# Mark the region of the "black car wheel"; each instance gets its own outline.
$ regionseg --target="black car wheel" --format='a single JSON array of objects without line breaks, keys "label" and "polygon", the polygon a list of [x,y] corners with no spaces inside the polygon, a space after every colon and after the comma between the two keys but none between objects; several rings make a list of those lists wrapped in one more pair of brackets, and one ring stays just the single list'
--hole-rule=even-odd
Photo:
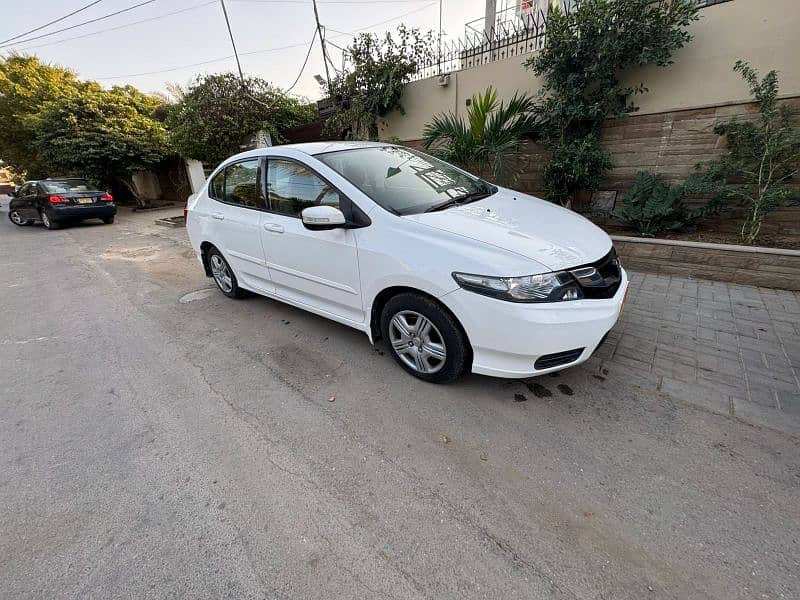
[{"label": "black car wheel", "polygon": [[41,210],[40,213],[41,220],[43,224],[47,229],[52,230],[58,229],[61,227],[60,223],[51,219],[46,210]]},{"label": "black car wheel", "polygon": [[211,272],[213,278],[218,287],[224,294],[230,298],[239,299],[246,296],[246,291],[239,288],[237,280],[231,268],[218,249],[213,247],[208,250],[207,259]]},{"label": "black car wheel", "polygon": [[17,209],[13,209],[9,211],[9,218],[11,222],[19,226],[31,225],[34,221],[29,219],[24,219]]},{"label": "black car wheel", "polygon": [[101,220],[106,224],[113,224],[115,219],[114,216],[109,216],[111,217],[106,217]]},{"label": "black car wheel", "polygon": [[454,317],[433,299],[414,293],[402,293],[390,299],[383,309],[381,317],[381,330],[383,338],[388,342],[394,358],[406,371],[419,378],[434,383],[448,383],[458,378],[466,370],[469,354],[469,346],[465,335]]}]

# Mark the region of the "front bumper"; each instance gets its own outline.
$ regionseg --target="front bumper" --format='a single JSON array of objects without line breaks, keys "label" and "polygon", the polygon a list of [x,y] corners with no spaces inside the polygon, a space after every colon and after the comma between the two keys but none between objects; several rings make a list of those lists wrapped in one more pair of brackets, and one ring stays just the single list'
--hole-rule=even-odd
[{"label": "front bumper", "polygon": [[[612,299],[590,299],[551,303],[513,303],[488,297],[459,288],[440,298],[453,312],[465,329],[473,350],[472,371],[480,374],[508,378],[521,378],[544,374],[580,364],[589,358],[605,336],[618,320],[628,285],[627,273],[621,268],[622,278],[619,288]],[[574,360],[554,367],[537,369],[534,365],[539,358],[583,348]]]},{"label": "front bumper", "polygon": [[88,204],[84,205],[53,206],[50,213],[51,219],[57,221],[80,220],[94,218],[107,218],[113,216],[117,213],[117,208],[115,204]]}]

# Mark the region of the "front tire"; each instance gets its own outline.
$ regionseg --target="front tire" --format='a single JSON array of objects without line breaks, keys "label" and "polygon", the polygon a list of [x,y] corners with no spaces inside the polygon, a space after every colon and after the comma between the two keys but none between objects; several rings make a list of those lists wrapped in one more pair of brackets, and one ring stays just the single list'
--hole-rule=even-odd
[{"label": "front tire", "polygon": [[246,291],[239,288],[237,279],[230,266],[218,249],[213,247],[208,250],[207,259],[214,280],[221,292],[230,298],[236,299],[240,299],[246,296]]},{"label": "front tire", "polygon": [[416,377],[432,383],[449,383],[461,376],[467,367],[469,352],[468,342],[455,318],[433,299],[414,293],[402,293],[390,299],[384,307],[381,316],[381,331],[384,339],[388,342],[392,355],[401,367]]},{"label": "front tire", "polygon": [[13,209],[9,211],[9,218],[11,222],[18,226],[23,226],[30,225],[34,222],[29,219],[24,219],[20,213],[17,209]]},{"label": "front tire", "polygon": [[46,210],[41,210],[40,215],[43,225],[49,230],[53,230],[60,229],[61,225],[56,221],[52,220],[48,215]]}]

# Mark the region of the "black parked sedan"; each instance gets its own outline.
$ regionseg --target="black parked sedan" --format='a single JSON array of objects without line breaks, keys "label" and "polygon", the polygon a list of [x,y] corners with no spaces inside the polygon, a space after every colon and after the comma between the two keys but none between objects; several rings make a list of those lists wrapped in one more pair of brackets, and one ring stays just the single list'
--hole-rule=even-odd
[{"label": "black parked sedan", "polygon": [[28,181],[17,190],[9,205],[9,219],[18,226],[33,224],[36,220],[40,220],[49,229],[57,229],[66,223],[81,221],[86,219],[97,218],[108,224],[113,223],[117,209],[111,194],[96,189],[84,180],[71,178]]}]

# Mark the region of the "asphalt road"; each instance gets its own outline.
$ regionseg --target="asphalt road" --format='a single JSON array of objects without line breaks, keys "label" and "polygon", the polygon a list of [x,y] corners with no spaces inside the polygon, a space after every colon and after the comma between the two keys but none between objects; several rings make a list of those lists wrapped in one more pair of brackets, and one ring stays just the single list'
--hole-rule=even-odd
[{"label": "asphalt road", "polygon": [[4,598],[558,598],[577,599],[800,598],[800,440],[707,412],[611,377],[604,380],[581,368],[529,383],[470,376],[448,387],[432,386],[409,377],[359,332],[264,298],[231,301],[213,290],[190,252],[184,232],[152,226],[156,214],[122,215],[114,225],[92,224],[51,232],[39,226],[18,228],[9,222],[1,201],[0,252],[4,276],[0,288],[0,361],[5,377],[0,389],[0,595]]}]

